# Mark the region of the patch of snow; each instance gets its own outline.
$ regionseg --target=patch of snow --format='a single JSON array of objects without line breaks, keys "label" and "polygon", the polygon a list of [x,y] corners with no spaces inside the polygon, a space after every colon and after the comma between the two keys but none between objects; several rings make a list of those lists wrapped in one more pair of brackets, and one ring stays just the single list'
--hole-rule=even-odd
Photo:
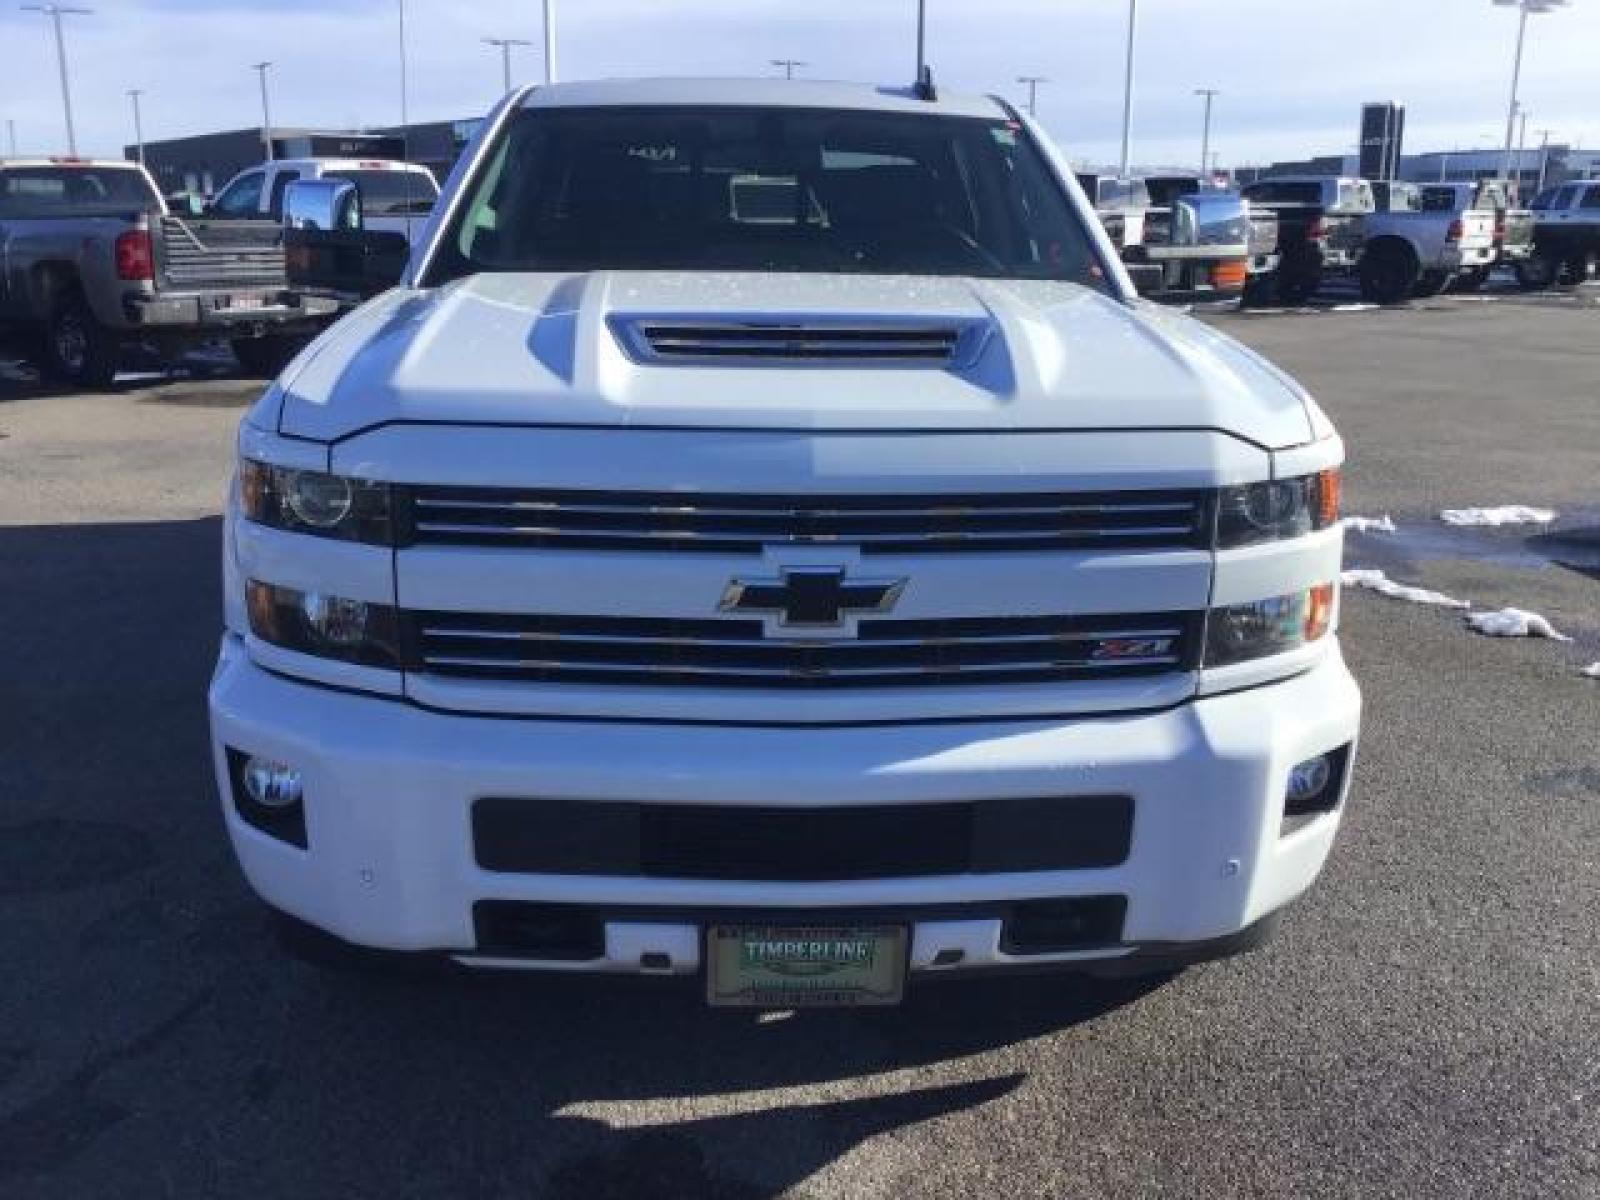
[{"label": "patch of snow", "polygon": [[1368,589],[1389,597],[1406,600],[1415,603],[1460,609],[1470,608],[1470,604],[1435,591],[1398,583],[1388,578],[1383,571],[1375,569],[1349,569],[1342,572],[1341,579],[1346,586]]},{"label": "patch of snow", "polygon": [[1557,515],[1557,511],[1521,505],[1508,505],[1496,507],[1471,507],[1459,509],[1448,509],[1440,511],[1440,519],[1448,524],[1456,526],[1498,526],[1516,524],[1544,524],[1553,521]]},{"label": "patch of snow", "polygon": [[1348,303],[1333,306],[1330,311],[1337,312],[1359,312],[1375,310],[1381,306],[1371,303]]},{"label": "patch of snow", "polygon": [[1348,516],[1342,519],[1340,523],[1347,531],[1363,533],[1396,533],[1396,527],[1390,516],[1386,514],[1377,518],[1358,516]]},{"label": "patch of snow", "polygon": [[1548,620],[1537,614],[1509,607],[1501,610],[1469,614],[1467,620],[1473,629],[1488,636],[1505,637],[1544,637],[1559,641],[1570,641],[1571,639],[1555,630]]},{"label": "patch of snow", "polygon": [[1598,661],[1580,669],[1580,673],[1589,678],[1600,680],[1600,661]]}]

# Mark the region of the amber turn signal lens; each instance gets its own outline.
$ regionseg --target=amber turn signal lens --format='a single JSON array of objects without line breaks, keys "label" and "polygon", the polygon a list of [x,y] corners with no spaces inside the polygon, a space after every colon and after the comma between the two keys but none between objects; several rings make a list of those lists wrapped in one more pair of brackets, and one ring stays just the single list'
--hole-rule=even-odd
[{"label": "amber turn signal lens", "polygon": [[1304,640],[1308,642],[1315,641],[1325,635],[1330,629],[1333,617],[1335,598],[1335,584],[1325,583],[1312,588],[1308,592],[1306,612],[1304,622]]},{"label": "amber turn signal lens", "polygon": [[1330,528],[1338,521],[1341,507],[1342,479],[1341,471],[1337,468],[1321,471],[1318,476],[1316,528],[1321,529]]},{"label": "amber turn signal lens", "polygon": [[1211,280],[1213,287],[1220,289],[1230,289],[1241,288],[1245,285],[1248,273],[1246,264],[1241,260],[1216,264],[1211,270]]}]

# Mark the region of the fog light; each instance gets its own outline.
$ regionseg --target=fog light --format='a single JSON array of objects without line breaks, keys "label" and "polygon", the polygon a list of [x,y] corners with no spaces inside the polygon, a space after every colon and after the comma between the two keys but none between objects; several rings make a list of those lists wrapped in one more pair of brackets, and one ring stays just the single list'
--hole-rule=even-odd
[{"label": "fog light", "polygon": [[303,798],[303,785],[300,773],[283,763],[268,759],[251,756],[246,760],[241,774],[242,784],[250,799],[265,809],[284,810],[298,806]]},{"label": "fog light", "polygon": [[1326,789],[1332,776],[1332,765],[1327,755],[1320,755],[1295,765],[1290,771],[1287,792],[1287,799],[1290,805],[1303,805],[1315,799]]}]

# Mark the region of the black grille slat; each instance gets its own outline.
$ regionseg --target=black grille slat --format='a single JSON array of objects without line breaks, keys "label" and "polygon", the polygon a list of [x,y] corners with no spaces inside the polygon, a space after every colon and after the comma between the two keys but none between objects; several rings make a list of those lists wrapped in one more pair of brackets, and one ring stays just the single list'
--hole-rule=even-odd
[{"label": "black grille slat", "polygon": [[1138,549],[1202,548],[1206,544],[1209,508],[1205,493],[1196,491],[932,496],[794,496],[595,492],[466,487],[423,486],[401,491],[410,511],[410,542],[417,544],[721,553],[758,551],[765,545],[847,542],[867,553],[951,553],[1123,548]]},{"label": "black grille slat", "polygon": [[476,862],[487,871],[509,873],[624,876],[659,878],[797,882],[1104,868],[1124,862],[1131,843],[1133,801],[1127,796],[1088,795],[887,805],[771,806],[638,803],[489,796],[473,803],[472,820]]},{"label": "black grille slat", "polygon": [[684,684],[794,688],[988,682],[1037,682],[1150,675],[1189,669],[1197,641],[1197,615],[1173,613],[1085,617],[966,618],[950,620],[862,620],[853,635],[834,638],[765,637],[760,621],[690,619],[521,616],[423,612],[412,614],[413,670],[444,677],[553,682]]},{"label": "black grille slat", "polygon": [[635,321],[629,329],[630,341],[638,355],[648,361],[738,360],[800,362],[811,360],[853,363],[895,362],[922,365],[949,365],[957,359],[964,336],[972,337],[972,324],[908,325],[904,324],[746,323]]}]

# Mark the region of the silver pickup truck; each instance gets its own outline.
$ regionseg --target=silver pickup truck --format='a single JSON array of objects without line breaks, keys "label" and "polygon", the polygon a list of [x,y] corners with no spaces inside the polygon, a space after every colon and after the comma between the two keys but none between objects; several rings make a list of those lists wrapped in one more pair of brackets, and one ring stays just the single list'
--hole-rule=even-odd
[{"label": "silver pickup truck", "polygon": [[148,174],[135,163],[68,158],[0,160],[0,339],[15,342],[53,379],[78,387],[108,386],[130,345],[145,342],[167,357],[196,342],[226,337],[247,370],[272,372],[335,314],[335,304],[289,290],[285,279],[281,229],[275,222],[186,220],[171,214]]},{"label": "silver pickup truck", "polygon": [[1454,191],[1426,196],[1417,185],[1401,181],[1374,182],[1375,209],[1363,218],[1364,248],[1358,272],[1363,299],[1384,305],[1435,296],[1460,277],[1483,278],[1498,256],[1496,212],[1488,208],[1461,207]]}]

